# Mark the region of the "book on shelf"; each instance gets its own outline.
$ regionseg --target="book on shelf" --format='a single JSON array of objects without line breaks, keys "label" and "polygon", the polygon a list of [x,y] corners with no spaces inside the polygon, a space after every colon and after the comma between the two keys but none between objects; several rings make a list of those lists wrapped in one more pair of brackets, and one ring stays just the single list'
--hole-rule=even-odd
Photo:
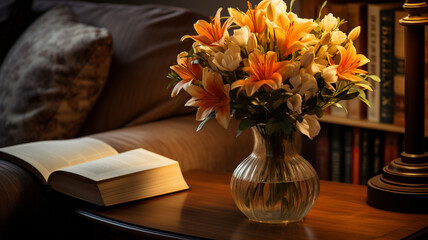
[{"label": "book on shelf", "polygon": [[378,131],[372,131],[373,146],[372,144],[373,150],[372,161],[370,162],[371,166],[371,168],[370,166],[371,171],[368,177],[370,178],[381,173],[384,163],[384,132]]},{"label": "book on shelf", "polygon": [[355,184],[360,184],[361,182],[360,164],[361,154],[361,129],[356,127],[354,129],[353,127],[352,157],[352,183]]},{"label": "book on shelf", "polygon": [[373,3],[368,5],[367,23],[368,25],[367,46],[368,50],[367,54],[370,61],[368,64],[368,71],[372,74],[379,76],[381,78],[381,82],[376,82],[370,79],[370,81],[373,86],[373,91],[368,91],[367,97],[371,105],[367,112],[367,120],[374,122],[393,123],[393,90],[393,83],[394,31],[395,10],[401,7],[401,3]]},{"label": "book on shelf", "polygon": [[332,125],[330,134],[331,134],[331,153],[330,151],[331,157],[331,162],[330,164],[331,170],[330,172],[331,176],[330,178],[332,181],[341,182],[343,181],[342,174],[343,176],[344,162],[344,133],[343,135],[344,130],[342,126],[336,125]]},{"label": "book on shelf", "polygon": [[386,134],[385,132],[384,149],[384,159],[383,165],[385,166],[389,165],[391,161],[399,157],[400,156],[399,145],[399,136],[397,133],[393,133],[387,132]]},{"label": "book on shelf", "polygon": [[156,196],[187,189],[189,188],[183,176],[178,162],[157,154],[140,148],[121,153],[119,153],[108,144],[93,138],[86,137],[67,140],[56,140],[35,142],[0,148],[0,156],[23,167],[35,175],[41,182],[57,191],[98,205],[107,206]]},{"label": "book on shelf", "polygon": [[405,57],[404,52],[404,26],[399,24],[398,20],[404,18],[408,14],[403,10],[398,10],[394,12],[396,21],[395,20],[394,43],[394,77],[393,81],[394,89],[394,116],[393,121],[394,125],[405,127],[405,84],[404,67],[405,69],[404,60]]},{"label": "book on shelf", "polygon": [[365,185],[366,185],[368,180],[369,180],[369,176],[371,171],[370,166],[371,158],[373,154],[372,150],[374,150],[371,148],[372,144],[370,130],[365,129],[361,129],[361,143],[360,148],[361,148],[360,169],[360,184]]},{"label": "book on shelf", "polygon": [[344,141],[343,160],[344,158],[343,181],[346,183],[352,183],[352,168],[353,148],[353,128],[345,128],[344,131]]},{"label": "book on shelf", "polygon": [[319,135],[315,138],[314,138],[316,149],[315,147],[316,157],[316,164],[315,164],[318,175],[321,180],[330,180],[330,138],[329,129],[327,124],[323,124],[322,123],[321,128]]}]

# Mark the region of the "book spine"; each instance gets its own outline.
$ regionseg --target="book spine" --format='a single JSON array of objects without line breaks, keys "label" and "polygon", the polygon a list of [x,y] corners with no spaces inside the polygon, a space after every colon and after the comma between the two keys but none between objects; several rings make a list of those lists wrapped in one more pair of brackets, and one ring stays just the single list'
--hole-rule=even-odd
[{"label": "book spine", "polygon": [[[383,12],[388,12],[400,8],[400,3],[387,3],[383,4],[368,4],[368,14],[367,18],[368,26],[368,32],[367,41],[368,50],[367,55],[370,60],[368,64],[368,73],[381,77],[381,82],[383,82],[382,75],[382,54],[385,50],[381,47],[391,45],[392,48],[391,42],[382,42],[382,27],[387,28],[392,24],[386,24],[387,20],[384,25],[382,19]],[[367,97],[372,107],[367,110],[367,120],[374,122],[381,122],[381,83],[368,79],[373,86],[373,91],[368,91]],[[387,30],[385,36],[389,36],[391,32]],[[393,86],[391,85],[391,94],[393,94]],[[389,72],[389,74],[392,74],[392,66]],[[390,59],[391,61],[393,57],[392,54]],[[388,69],[384,70],[388,72]],[[389,81],[390,84],[393,82]],[[389,51],[388,54],[391,54]]]},{"label": "book spine", "polygon": [[[368,64],[368,73],[375,75],[380,76],[380,32],[379,28],[380,24],[380,11],[378,5],[368,4],[368,34],[367,39],[368,51],[367,55],[370,60]],[[373,91],[368,91],[367,96],[369,103],[370,101],[371,107],[367,111],[367,120],[374,122],[380,122],[380,84],[370,79],[369,80],[373,87]]]},{"label": "book spine", "polygon": [[372,143],[373,148],[373,152],[372,156],[373,160],[372,162],[371,173],[369,176],[369,178],[374,176],[378,174],[382,171],[384,161],[383,156],[384,158],[384,151],[383,153],[384,147],[384,145],[383,132],[377,131],[373,131],[372,133],[373,145]]},{"label": "book spine", "polygon": [[370,141],[369,130],[363,129],[361,131],[361,151],[360,172],[360,182],[362,185],[366,185],[369,178],[370,170],[369,163],[370,165],[371,159],[370,161],[371,155],[371,148]]},{"label": "book spine", "polygon": [[404,10],[398,10],[395,12],[395,16],[394,39],[394,77],[393,81],[394,93],[394,112],[393,121],[394,125],[405,127],[405,97],[404,58],[404,27],[399,24],[398,20],[408,15]]},{"label": "book spine", "polygon": [[360,176],[361,175],[360,170],[361,149],[361,129],[359,128],[354,128],[353,131],[353,138],[352,157],[352,183],[355,184],[359,184],[361,183]]},{"label": "book spine", "polygon": [[385,166],[389,165],[391,161],[399,157],[399,138],[398,134],[394,133],[390,133],[388,132],[386,133],[385,134],[384,153],[384,160],[383,165]]},{"label": "book spine", "polygon": [[352,151],[353,145],[353,129],[351,128],[346,128],[344,132],[344,166],[343,170],[344,172],[344,176],[343,181],[347,183],[351,183],[352,181],[352,163],[353,149]]},{"label": "book spine", "polygon": [[320,134],[313,140],[316,141],[316,169],[319,176],[319,179],[324,180],[330,180],[330,137],[329,130],[327,125],[323,125],[322,124]]},{"label": "book spine", "polygon": [[337,125],[333,125],[331,128],[331,179],[332,181],[341,182],[342,180],[343,165],[342,161],[343,157],[343,131],[341,127]]},{"label": "book spine", "polygon": [[382,10],[380,14],[380,31],[381,67],[380,76],[381,80],[380,87],[380,97],[381,101],[380,108],[380,122],[385,123],[393,123],[393,91],[394,93],[393,84],[393,62],[394,56],[393,52],[394,48],[394,16],[395,10]]}]

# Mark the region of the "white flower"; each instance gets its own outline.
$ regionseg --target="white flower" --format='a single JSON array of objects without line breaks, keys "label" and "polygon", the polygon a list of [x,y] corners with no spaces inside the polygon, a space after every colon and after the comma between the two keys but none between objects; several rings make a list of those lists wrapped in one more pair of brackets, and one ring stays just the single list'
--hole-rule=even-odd
[{"label": "white flower", "polygon": [[242,47],[246,47],[249,53],[253,51],[257,46],[257,39],[254,33],[253,34],[248,26],[244,26],[239,29],[235,30],[232,37],[230,37],[230,41],[235,44]]},{"label": "white flower", "polygon": [[231,41],[238,45],[242,47],[246,46],[251,32],[248,26],[245,26],[235,30],[233,32],[233,36],[231,37],[230,38]]},{"label": "white flower", "polygon": [[285,67],[285,72],[284,74],[285,78],[289,78],[295,76],[297,76],[299,73],[300,68],[301,64],[301,62],[297,61],[295,61],[289,64]]},{"label": "white flower", "polygon": [[338,77],[337,76],[337,69],[336,71],[337,66],[335,64],[334,66],[330,66],[326,68],[323,70],[321,75],[324,79],[324,80],[332,89],[331,83],[333,83],[337,82]]},{"label": "white flower", "polygon": [[305,68],[305,72],[313,75],[319,72],[322,66],[319,66],[314,60],[315,56],[314,49],[315,48],[311,47],[303,55],[301,59],[301,66]]},{"label": "white flower", "polygon": [[239,66],[242,60],[240,52],[240,48],[238,45],[231,43],[228,48],[224,53],[220,52],[217,52],[212,60],[212,63],[219,69],[223,71],[232,71],[236,70]]},{"label": "white flower", "polygon": [[278,15],[284,13],[286,13],[287,9],[287,7],[286,3],[282,0],[264,0],[259,3],[260,6],[262,6],[266,3],[264,2],[269,2],[266,8],[266,14],[267,18],[271,21],[275,21]]},{"label": "white flower", "polygon": [[337,26],[337,18],[332,15],[334,14],[330,13],[328,15],[324,15],[326,16],[321,20],[320,25],[323,30],[327,32],[330,31],[334,30]]},{"label": "white flower", "polygon": [[313,95],[318,91],[318,87],[317,82],[314,76],[311,74],[301,71],[300,75],[301,81],[301,87],[299,93],[299,94],[303,95],[307,92],[311,93],[311,95]]},{"label": "white flower", "polygon": [[341,31],[334,31],[333,33],[332,31],[331,42],[332,44],[339,45],[343,43],[346,39],[347,38],[346,34]]},{"label": "white flower", "polygon": [[296,121],[296,126],[299,131],[303,134],[307,136],[312,140],[313,138],[314,137],[318,135],[320,131],[320,125],[318,121],[315,116],[309,115],[305,115],[304,117],[303,115],[303,120],[302,122]]},{"label": "white flower", "polygon": [[351,41],[355,41],[359,36],[361,31],[361,27],[359,26],[356,27],[350,31],[350,33],[348,35],[348,39],[353,40]]},{"label": "white flower", "polygon": [[302,98],[301,95],[297,94],[296,94],[291,97],[287,99],[287,106],[291,111],[296,112],[300,114],[302,113],[301,106],[302,102]]}]

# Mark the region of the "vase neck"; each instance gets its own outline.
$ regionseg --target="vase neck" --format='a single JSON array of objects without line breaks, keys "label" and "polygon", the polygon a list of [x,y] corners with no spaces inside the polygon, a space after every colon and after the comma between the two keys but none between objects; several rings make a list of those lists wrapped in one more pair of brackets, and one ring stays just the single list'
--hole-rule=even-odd
[{"label": "vase neck", "polygon": [[269,156],[275,156],[296,155],[297,153],[293,144],[294,134],[286,134],[280,131],[269,135],[266,132],[265,126],[254,126],[252,130],[254,137],[255,142],[253,152],[256,153],[264,154],[268,157]]}]

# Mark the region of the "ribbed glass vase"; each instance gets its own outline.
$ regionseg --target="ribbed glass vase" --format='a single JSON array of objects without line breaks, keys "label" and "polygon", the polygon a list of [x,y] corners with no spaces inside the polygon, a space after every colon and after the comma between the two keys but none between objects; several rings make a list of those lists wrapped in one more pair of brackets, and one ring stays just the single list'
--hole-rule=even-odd
[{"label": "ribbed glass vase", "polygon": [[232,176],[231,183],[231,190],[234,201],[238,207],[250,220],[259,222],[272,223],[286,223],[300,221],[306,215],[317,199],[319,192],[319,179],[317,173],[307,161],[297,153],[293,144],[293,134],[275,133],[271,135],[266,134],[265,126],[256,126],[251,129],[255,138],[254,147],[252,153],[238,165]]}]

